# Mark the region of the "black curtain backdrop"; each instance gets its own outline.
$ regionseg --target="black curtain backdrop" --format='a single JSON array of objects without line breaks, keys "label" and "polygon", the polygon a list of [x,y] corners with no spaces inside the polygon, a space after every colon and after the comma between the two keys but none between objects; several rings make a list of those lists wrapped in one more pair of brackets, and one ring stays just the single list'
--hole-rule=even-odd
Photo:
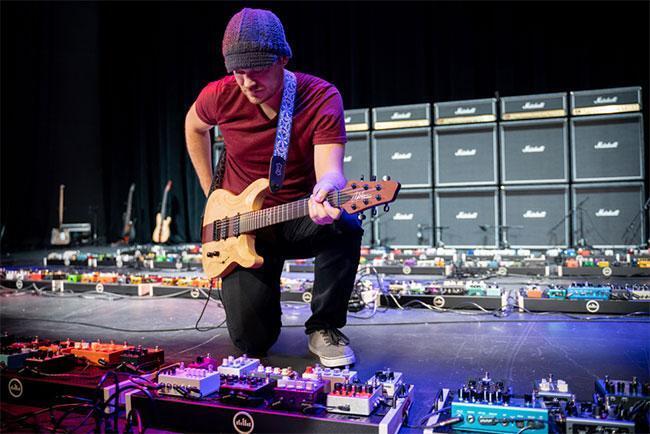
[{"label": "black curtain backdrop", "polygon": [[4,228],[3,249],[39,247],[47,244],[50,229],[57,224],[58,185],[66,184],[65,222],[92,222],[96,217],[99,237],[109,242],[118,238],[130,183],[136,182],[134,209],[138,242],[149,242],[166,180],[171,179],[172,242],[197,241],[204,199],[185,149],[183,129],[185,113],[204,85],[225,75],[219,47],[228,18],[244,6],[272,9],[282,20],[294,54],[288,68],[318,75],[334,83],[341,90],[346,109],[491,97],[497,92],[502,96],[642,85],[647,138],[649,54],[649,2],[639,2],[258,2],[5,2],[1,3],[2,92],[1,221]]}]

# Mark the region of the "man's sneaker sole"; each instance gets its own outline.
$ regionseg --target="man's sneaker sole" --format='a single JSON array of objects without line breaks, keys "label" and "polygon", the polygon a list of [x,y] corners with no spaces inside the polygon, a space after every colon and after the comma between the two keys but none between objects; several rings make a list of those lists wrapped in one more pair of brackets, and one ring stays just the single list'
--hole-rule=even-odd
[{"label": "man's sneaker sole", "polygon": [[357,361],[354,355],[346,357],[347,356],[335,357],[327,357],[321,356],[309,346],[309,351],[320,359],[320,364],[325,367],[332,368],[336,367],[340,367],[353,364]]}]

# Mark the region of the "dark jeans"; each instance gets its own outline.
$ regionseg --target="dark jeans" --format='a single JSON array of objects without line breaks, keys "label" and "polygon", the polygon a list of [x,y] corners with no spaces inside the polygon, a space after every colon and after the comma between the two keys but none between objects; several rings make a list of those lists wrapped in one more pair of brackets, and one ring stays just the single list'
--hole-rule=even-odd
[{"label": "dark jeans", "polygon": [[346,324],[348,303],[354,283],[360,256],[360,247],[363,230],[357,217],[344,212],[339,220],[329,225],[317,225],[308,216],[269,227],[257,232],[255,247],[258,254],[264,258],[263,266],[256,269],[237,268],[222,280],[222,301],[225,309],[230,337],[237,348],[250,355],[264,355],[276,341],[281,331],[280,279],[285,259],[294,259],[315,257],[314,282],[311,305],[312,315],[305,323],[307,335],[316,330],[331,328],[341,328]]}]

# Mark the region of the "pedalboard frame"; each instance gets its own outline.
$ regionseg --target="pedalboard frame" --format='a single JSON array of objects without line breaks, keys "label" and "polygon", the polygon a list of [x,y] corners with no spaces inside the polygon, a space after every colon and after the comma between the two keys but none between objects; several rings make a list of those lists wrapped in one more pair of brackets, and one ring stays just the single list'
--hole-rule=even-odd
[{"label": "pedalboard frame", "polygon": [[[400,429],[413,401],[414,395],[414,386],[410,384],[403,398],[398,398],[394,407],[389,407],[385,413],[360,416],[329,413],[307,414],[271,409],[267,407],[247,407],[226,405],[216,401],[187,400],[169,396],[155,396],[153,402],[139,390],[127,394],[126,401],[127,414],[134,410],[138,412],[143,424],[147,428],[163,429],[184,432],[235,432],[248,434],[253,432],[262,433],[297,433],[312,432],[338,434],[396,434]],[[154,415],[152,408],[157,409]]]}]

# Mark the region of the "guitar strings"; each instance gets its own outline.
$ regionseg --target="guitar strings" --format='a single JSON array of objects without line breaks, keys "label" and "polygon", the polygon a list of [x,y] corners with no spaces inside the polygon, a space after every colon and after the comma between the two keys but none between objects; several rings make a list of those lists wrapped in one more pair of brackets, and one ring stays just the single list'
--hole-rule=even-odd
[{"label": "guitar strings", "polygon": [[[275,207],[252,211],[247,212],[239,215],[240,225],[243,223],[257,223],[262,222],[263,214],[270,214],[270,217],[279,216],[285,213],[295,212],[308,203],[308,199],[303,199],[298,201],[280,205]],[[358,189],[347,188],[342,190],[331,192],[327,195],[326,199],[331,200],[340,198],[339,205],[343,200],[348,201],[352,196],[346,193],[354,191],[362,191]],[[233,215],[220,220],[217,224],[212,223],[215,229],[213,232],[213,237],[216,232],[228,227],[233,223]]]}]

